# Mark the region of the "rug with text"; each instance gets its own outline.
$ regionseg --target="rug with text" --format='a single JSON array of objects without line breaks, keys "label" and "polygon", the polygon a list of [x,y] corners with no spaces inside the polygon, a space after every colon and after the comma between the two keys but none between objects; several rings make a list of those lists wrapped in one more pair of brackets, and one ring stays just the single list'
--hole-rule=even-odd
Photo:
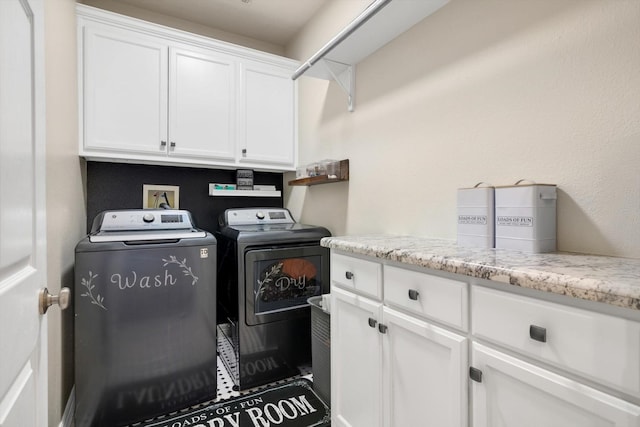
[{"label": "rug with text", "polygon": [[304,379],[298,379],[276,387],[221,401],[206,407],[170,417],[163,420],[140,425],[142,427],[313,427],[330,426],[330,411],[326,404],[319,398],[313,390],[311,381]]}]

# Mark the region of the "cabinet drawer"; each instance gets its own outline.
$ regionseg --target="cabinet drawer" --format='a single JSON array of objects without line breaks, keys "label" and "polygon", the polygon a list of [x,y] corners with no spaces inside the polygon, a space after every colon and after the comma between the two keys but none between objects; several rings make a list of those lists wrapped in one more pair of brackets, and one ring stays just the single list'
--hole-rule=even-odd
[{"label": "cabinet drawer", "polygon": [[360,293],[382,299],[382,267],[380,263],[334,253],[332,251],[331,256],[331,275],[332,283],[336,284],[344,288],[359,291]]},{"label": "cabinet drawer", "polygon": [[385,303],[401,308],[416,314],[442,322],[461,329],[467,329],[467,302],[468,288],[465,282],[445,278],[405,269],[389,266],[384,266],[384,297]]},{"label": "cabinet drawer", "polygon": [[472,291],[472,329],[474,335],[500,344],[535,358],[636,396],[640,396],[640,323],[625,319],[485,288],[474,287]]}]

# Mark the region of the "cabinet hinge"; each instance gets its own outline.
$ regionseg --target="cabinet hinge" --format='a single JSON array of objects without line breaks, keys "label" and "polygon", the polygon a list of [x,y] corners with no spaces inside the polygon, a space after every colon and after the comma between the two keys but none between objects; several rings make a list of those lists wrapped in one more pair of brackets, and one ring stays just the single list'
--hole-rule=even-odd
[{"label": "cabinet hinge", "polygon": [[380,323],[379,325],[378,323],[378,328],[380,333],[386,334],[388,327],[385,325]]},{"label": "cabinet hinge", "polygon": [[477,382],[480,383],[482,382],[482,375],[483,375],[481,370],[473,367],[469,367],[469,375],[472,380]]}]

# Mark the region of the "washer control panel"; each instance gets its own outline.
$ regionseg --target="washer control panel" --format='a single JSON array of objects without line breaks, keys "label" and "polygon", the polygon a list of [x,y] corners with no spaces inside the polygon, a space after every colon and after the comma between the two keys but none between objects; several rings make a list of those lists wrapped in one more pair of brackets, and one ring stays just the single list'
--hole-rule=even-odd
[{"label": "washer control panel", "polygon": [[110,211],[104,212],[99,227],[99,231],[104,232],[129,230],[127,231],[144,230],[166,230],[189,229],[194,227],[189,212],[182,210],[132,210]]}]

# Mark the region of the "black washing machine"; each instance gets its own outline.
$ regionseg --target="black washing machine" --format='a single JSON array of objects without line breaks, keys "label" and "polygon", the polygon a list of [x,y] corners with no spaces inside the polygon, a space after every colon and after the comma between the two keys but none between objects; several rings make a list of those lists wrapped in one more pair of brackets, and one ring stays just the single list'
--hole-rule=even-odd
[{"label": "black washing machine", "polygon": [[331,235],[327,228],[297,223],[286,208],[244,208],[226,210],[220,218],[220,230],[215,234],[218,245],[218,348],[220,356],[238,389],[243,390],[299,374],[298,366],[309,364],[311,358],[310,308],[306,299],[329,292],[329,250],[320,246],[320,239]]},{"label": "black washing machine", "polygon": [[75,317],[75,383],[76,393],[75,426],[122,426],[171,412],[216,398],[216,268],[216,240],[210,233],[195,228],[188,210],[119,210],[103,212],[94,219],[92,232],[76,246],[74,303]]}]

